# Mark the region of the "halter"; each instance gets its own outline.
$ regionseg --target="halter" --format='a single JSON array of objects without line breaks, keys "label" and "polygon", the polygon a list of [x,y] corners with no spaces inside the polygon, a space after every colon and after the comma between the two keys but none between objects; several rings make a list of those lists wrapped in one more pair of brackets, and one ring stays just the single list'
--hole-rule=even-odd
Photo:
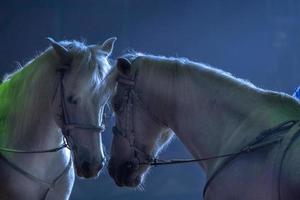
[{"label": "halter", "polygon": [[[139,106],[147,112],[148,116],[152,118],[157,123],[166,127],[168,127],[166,123],[162,121],[150,111],[135,90],[136,81],[135,83],[136,74],[131,78],[125,77],[120,75],[117,79],[118,86],[123,85],[125,89],[121,104],[116,106],[120,107],[120,111],[115,112],[125,112],[125,127],[118,128],[115,125],[112,130],[114,135],[124,137],[129,143],[132,153],[132,159],[125,164],[128,169],[137,169],[139,165],[154,166],[169,165],[189,163],[199,162],[225,158],[221,165],[216,169],[215,169],[205,185],[203,193],[204,198],[208,187],[222,169],[231,161],[240,155],[257,151],[273,145],[278,144],[290,137],[296,138],[300,133],[299,128],[300,124],[299,120],[289,120],[279,124],[275,127],[260,132],[258,136],[252,140],[238,151],[207,157],[192,159],[177,159],[165,160],[156,158],[137,147],[135,143],[134,116],[134,102],[137,102]],[[277,177],[280,183],[280,176],[283,159],[284,154],[279,158],[276,159],[281,163],[279,167]],[[283,147],[285,151],[293,141],[288,140],[291,143]],[[123,110],[123,102],[127,102],[125,107]]]}]

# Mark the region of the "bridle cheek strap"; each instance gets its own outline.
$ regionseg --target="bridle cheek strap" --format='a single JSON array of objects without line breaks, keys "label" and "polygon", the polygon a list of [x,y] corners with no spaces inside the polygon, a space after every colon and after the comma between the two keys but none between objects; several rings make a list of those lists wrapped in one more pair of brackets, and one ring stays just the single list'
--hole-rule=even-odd
[{"label": "bridle cheek strap", "polygon": [[122,128],[122,130],[118,129],[116,125],[112,129],[114,135],[123,137],[129,144],[130,147],[132,152],[132,160],[138,161],[138,163],[134,162],[139,165],[140,165],[144,163],[148,163],[154,161],[152,160],[156,160],[152,156],[148,154],[143,150],[136,146],[135,142],[134,121],[133,117],[134,113],[134,100],[139,101],[139,105],[144,106],[140,101],[137,94],[134,91],[135,82],[135,78],[131,79],[127,79],[123,77],[118,77],[117,81],[118,83],[126,86],[126,93],[123,98],[122,96],[123,101],[126,101],[126,106],[124,111],[126,116],[125,121],[125,127]]}]

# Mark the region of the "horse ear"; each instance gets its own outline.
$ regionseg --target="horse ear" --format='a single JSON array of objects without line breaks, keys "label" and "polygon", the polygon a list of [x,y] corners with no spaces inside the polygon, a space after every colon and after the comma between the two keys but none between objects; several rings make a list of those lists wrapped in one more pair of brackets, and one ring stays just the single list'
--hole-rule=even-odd
[{"label": "horse ear", "polygon": [[100,44],[100,49],[107,55],[105,56],[110,56],[113,50],[114,44],[117,39],[116,37],[114,37],[107,39],[101,46]]},{"label": "horse ear", "polygon": [[47,39],[50,41],[51,45],[60,59],[60,62],[64,65],[70,65],[71,61],[72,61],[72,57],[68,50],[60,44],[53,39],[49,37]]},{"label": "horse ear", "polygon": [[128,76],[130,74],[131,70],[131,63],[128,59],[124,58],[120,57],[122,58],[118,58],[117,61],[117,68],[119,72],[120,73],[126,76]]}]

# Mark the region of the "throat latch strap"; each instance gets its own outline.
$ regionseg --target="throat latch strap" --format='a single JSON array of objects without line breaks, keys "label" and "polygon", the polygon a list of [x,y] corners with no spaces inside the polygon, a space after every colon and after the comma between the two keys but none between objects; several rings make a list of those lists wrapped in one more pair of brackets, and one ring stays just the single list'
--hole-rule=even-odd
[{"label": "throat latch strap", "polygon": [[42,150],[31,150],[33,151],[27,150],[13,149],[4,147],[0,147],[0,152],[14,153],[25,154],[31,154],[48,153],[57,152],[67,147],[67,145],[68,144],[64,143],[59,146],[55,148]]}]

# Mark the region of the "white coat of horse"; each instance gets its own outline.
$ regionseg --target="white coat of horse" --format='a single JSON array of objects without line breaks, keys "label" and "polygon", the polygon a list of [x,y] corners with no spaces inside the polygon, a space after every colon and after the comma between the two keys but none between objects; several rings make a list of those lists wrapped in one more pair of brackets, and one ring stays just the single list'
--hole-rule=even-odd
[{"label": "white coat of horse", "polygon": [[[75,41],[68,41],[56,42],[50,38],[51,47],[32,60],[23,67],[14,73],[9,75],[0,86],[0,200],[39,200],[43,199],[64,200],[69,198],[74,180],[73,162],[78,176],[86,178],[96,177],[104,164],[105,158],[103,152],[100,132],[101,128],[103,108],[107,100],[101,87],[110,67],[108,58],[112,51],[116,38],[107,39],[102,45],[94,45],[88,46],[83,43]],[[62,146],[64,138],[72,152]],[[48,150],[56,150],[51,152]]]},{"label": "white coat of horse", "polygon": [[[234,77],[230,74],[214,68],[198,63],[192,62],[186,59],[170,58],[133,53],[119,59],[111,77],[117,82],[117,87],[112,98],[112,105],[115,111],[116,121],[109,165],[109,171],[111,176],[119,186],[135,187],[141,183],[149,167],[140,163],[150,162],[170,139],[173,131],[195,158],[201,158],[215,156],[239,151],[257,137],[263,131],[274,127],[283,122],[300,119],[300,103],[290,95],[261,89],[246,81]],[[199,163],[206,173],[208,181],[214,175],[206,190],[205,199],[210,200],[278,200],[300,200],[300,140],[295,137],[287,148],[281,159],[277,159],[276,155],[281,155],[282,144],[279,142],[251,152],[238,155],[226,163],[227,158],[215,159]],[[299,123],[293,123],[292,127],[281,134],[288,135],[289,130],[293,136],[298,136]],[[280,179],[273,173],[282,160]]]}]

